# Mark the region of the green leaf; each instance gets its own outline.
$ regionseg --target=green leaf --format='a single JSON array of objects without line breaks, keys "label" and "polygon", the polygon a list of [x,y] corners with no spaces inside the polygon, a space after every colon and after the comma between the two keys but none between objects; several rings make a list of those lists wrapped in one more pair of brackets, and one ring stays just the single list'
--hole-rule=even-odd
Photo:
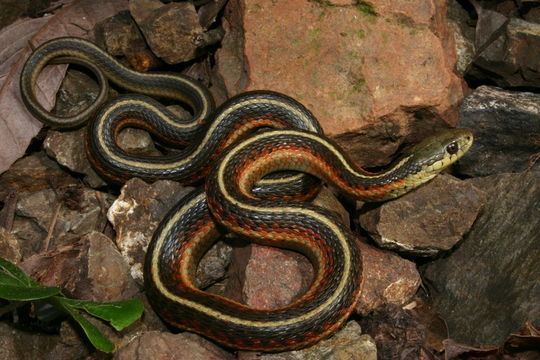
[{"label": "green leaf", "polygon": [[89,321],[79,312],[76,308],[69,305],[65,298],[54,297],[52,303],[59,307],[63,310],[67,312],[81,327],[89,340],[95,348],[101,351],[106,352],[111,352],[115,350],[115,345]]},{"label": "green leaf", "polygon": [[48,298],[52,296],[60,294],[61,289],[57,287],[47,287],[43,286],[33,287],[29,287],[13,285],[6,285],[0,284],[0,297],[8,300],[23,301],[28,301]]},{"label": "green leaf", "polygon": [[144,308],[142,302],[136,299],[134,300],[107,303],[89,304],[84,307],[87,312],[97,317],[110,322],[110,323],[118,332],[128,326],[141,317]]},{"label": "green leaf", "polygon": [[72,306],[86,311],[90,314],[94,316],[109,322],[116,330],[120,331],[141,317],[144,308],[142,302],[138,300],[133,300],[114,302],[102,303],[78,300],[67,299],[63,299]]},{"label": "green leaf", "polygon": [[16,266],[10,262],[0,257],[0,284],[15,285],[17,284],[23,286],[41,286],[28,276],[20,269]]}]

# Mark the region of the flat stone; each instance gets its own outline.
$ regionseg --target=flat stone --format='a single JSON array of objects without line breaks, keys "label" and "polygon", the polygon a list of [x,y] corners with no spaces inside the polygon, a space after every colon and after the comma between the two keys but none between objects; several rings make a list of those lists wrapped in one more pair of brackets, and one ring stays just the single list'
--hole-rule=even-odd
[{"label": "flat stone", "polygon": [[471,129],[475,137],[475,142],[466,156],[462,158],[458,164],[457,169],[460,173],[469,176],[485,176],[499,173],[520,172],[530,168],[538,167],[540,163],[537,159],[540,149],[538,140],[540,136],[540,95],[535,93],[510,91],[488,86],[480,86],[469,96],[463,101],[457,126]]},{"label": "flat stone", "polygon": [[448,256],[427,264],[424,275],[432,289],[431,295],[437,310],[447,322],[451,338],[456,341],[475,346],[483,344],[499,344],[511,333],[515,333],[528,321],[537,324],[540,320],[540,290],[537,272],[540,253],[538,245],[540,241],[540,202],[540,173],[536,170],[515,174],[502,174],[468,180],[473,185],[485,191],[487,202],[482,212],[461,244]]},{"label": "flat stone", "polygon": [[469,230],[476,218],[485,200],[482,192],[469,183],[464,182],[447,175],[439,175],[430,182],[412,192],[392,201],[387,202],[376,208],[366,212],[360,216],[360,223],[363,228],[368,231],[375,242],[381,247],[417,256],[433,256],[442,251],[447,251],[456,245]]}]

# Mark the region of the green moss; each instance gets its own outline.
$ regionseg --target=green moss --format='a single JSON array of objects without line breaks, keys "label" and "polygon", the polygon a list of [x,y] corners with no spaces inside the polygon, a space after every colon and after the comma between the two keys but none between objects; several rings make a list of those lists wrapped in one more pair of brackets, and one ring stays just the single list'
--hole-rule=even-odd
[{"label": "green moss", "polygon": [[364,89],[366,82],[365,78],[353,76],[351,80],[352,80],[352,92],[357,93],[361,92]]},{"label": "green moss", "polygon": [[324,7],[333,7],[335,6],[331,1],[327,0],[311,0],[318,4]]},{"label": "green moss", "polygon": [[356,4],[355,6],[358,11],[365,16],[374,17],[375,17],[379,16],[377,12],[374,9],[372,4],[368,1],[359,0]]},{"label": "green moss", "polygon": [[356,32],[356,36],[360,39],[364,39],[367,35],[367,32],[365,30],[361,29]]},{"label": "green moss", "polygon": [[310,43],[311,47],[317,50],[320,49],[321,45],[320,42],[320,38],[322,31],[321,29],[317,28],[313,29],[309,32]]},{"label": "green moss", "polygon": [[350,59],[356,60],[360,60],[361,58],[362,57],[358,54],[352,51],[349,51],[347,54]]}]

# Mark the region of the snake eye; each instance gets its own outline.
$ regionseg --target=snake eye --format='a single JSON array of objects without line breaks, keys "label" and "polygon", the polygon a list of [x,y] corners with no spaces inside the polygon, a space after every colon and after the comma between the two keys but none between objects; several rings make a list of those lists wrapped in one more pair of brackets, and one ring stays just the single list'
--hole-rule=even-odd
[{"label": "snake eye", "polygon": [[455,142],[453,142],[448,145],[447,144],[446,150],[448,154],[453,155],[457,153],[459,149],[459,147],[457,143]]}]

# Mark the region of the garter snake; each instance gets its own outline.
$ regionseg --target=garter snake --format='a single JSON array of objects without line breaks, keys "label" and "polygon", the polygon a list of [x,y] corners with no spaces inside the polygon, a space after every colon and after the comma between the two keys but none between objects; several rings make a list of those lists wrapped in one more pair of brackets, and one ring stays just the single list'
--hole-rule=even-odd
[{"label": "garter snake", "polygon": [[[297,200],[297,190],[305,190],[306,176],[292,175],[261,180],[265,175],[286,170],[305,172],[320,178],[358,199],[379,201],[397,197],[427,181],[459,158],[472,144],[472,133],[462,129],[448,130],[427,139],[412,149],[386,171],[379,173],[369,173],[357,166],[331,141],[325,138],[316,120],[307,109],[289,97],[269,91],[248,92],[230,99],[215,111],[209,91],[185,76],[167,73],[142,74],[125,68],[111,56],[90,42],[75,38],[58,38],[43,44],[29,58],[21,73],[21,92],[23,100],[32,113],[44,123],[57,128],[78,127],[91,116],[96,115],[88,128],[87,153],[97,171],[111,181],[123,182],[134,176],[150,181],[165,178],[189,184],[208,175],[205,189],[195,190],[172,209],[158,227],[149,246],[145,263],[145,287],[150,302],[163,319],[178,327],[199,333],[227,346],[239,349],[274,351],[299,348],[313,343],[332,333],[347,317],[354,307],[361,289],[359,252],[353,234],[329,211]],[[273,310],[257,310],[220,296],[209,294],[195,287],[193,279],[198,262],[219,235],[215,219],[229,230],[254,239],[258,243],[298,250],[312,260],[317,276],[308,292],[289,305]],[[80,114],[65,118],[58,117],[46,111],[37,101],[33,88],[40,71],[50,61],[79,63],[95,73],[101,86],[101,92],[94,104]],[[157,158],[127,154],[115,144],[118,131],[127,126],[142,127],[167,143],[185,145],[179,153]],[[107,79],[132,92],[178,100],[192,108],[193,118],[189,121],[180,121],[158,102],[142,95],[123,95],[105,104]],[[275,129],[256,133],[261,128]]]},{"label": "garter snake", "polygon": [[[464,154],[472,144],[473,136],[467,129],[453,129],[444,131],[425,140],[414,147],[384,173],[369,173],[356,166],[336,144],[320,135],[292,130],[274,130],[252,136],[228,148],[207,177],[206,191],[196,190],[173,208],[156,231],[147,252],[145,264],[145,284],[155,309],[171,324],[209,337],[222,344],[239,349],[267,351],[288,350],[303,347],[318,341],[332,333],[347,317],[354,307],[361,291],[361,259],[354,235],[341,222],[333,212],[304,202],[258,199],[250,190],[265,175],[276,171],[291,170],[306,172],[323,179],[347,194],[359,199],[370,201],[381,201],[397,197],[429,180]],[[197,263],[219,234],[214,223],[214,219],[229,230],[260,244],[297,250],[308,257],[314,266],[317,275],[310,289],[292,304],[273,310],[258,310],[219,296],[206,293],[196,288],[194,280]]]}]

